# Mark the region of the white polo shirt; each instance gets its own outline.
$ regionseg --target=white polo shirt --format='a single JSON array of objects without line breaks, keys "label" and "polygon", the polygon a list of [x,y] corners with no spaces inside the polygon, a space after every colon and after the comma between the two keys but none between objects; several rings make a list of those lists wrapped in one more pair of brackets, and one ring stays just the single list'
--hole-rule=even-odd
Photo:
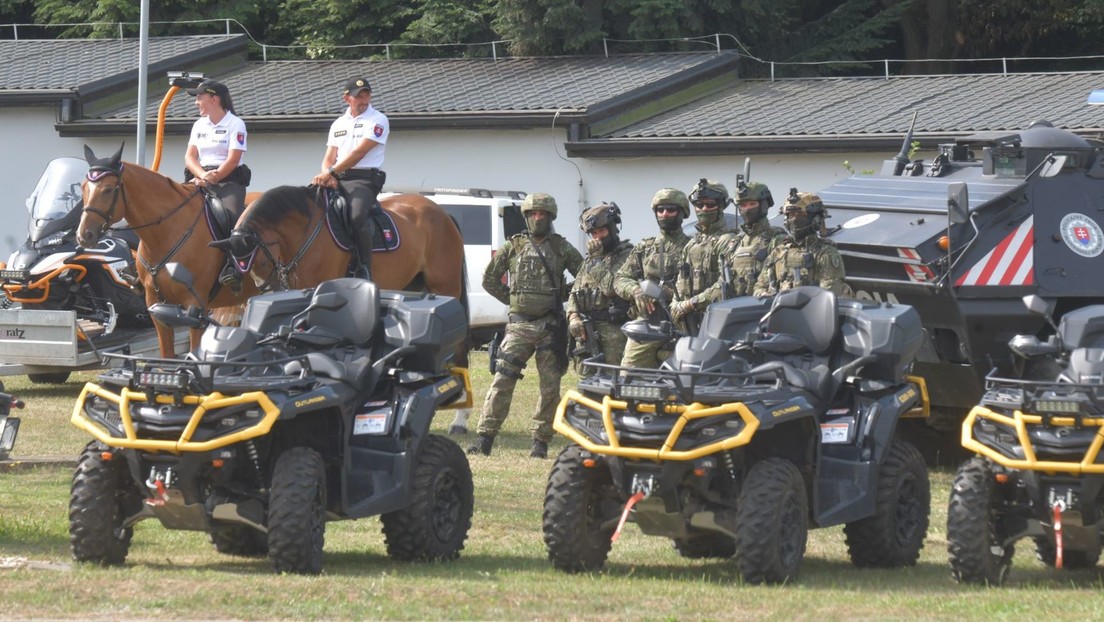
[{"label": "white polo shirt", "polygon": [[218,124],[212,124],[207,116],[200,117],[193,125],[188,145],[196,145],[198,152],[200,165],[205,167],[210,166],[219,166],[227,160],[230,149],[246,152],[247,148],[247,132],[245,122],[228,110]]},{"label": "white polo shirt", "polygon": [[331,125],[326,147],[337,147],[337,162],[341,160],[357,147],[363,139],[369,139],[379,143],[367,152],[366,156],[352,167],[358,169],[383,168],[385,149],[389,131],[389,122],[385,115],[370,105],[360,116],[353,117],[348,110]]}]

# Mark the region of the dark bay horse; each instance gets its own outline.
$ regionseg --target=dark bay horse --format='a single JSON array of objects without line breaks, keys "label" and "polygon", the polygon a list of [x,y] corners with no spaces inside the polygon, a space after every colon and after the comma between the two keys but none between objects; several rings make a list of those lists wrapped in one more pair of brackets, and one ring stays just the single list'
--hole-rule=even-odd
[{"label": "dark bay horse", "polygon": [[[140,238],[137,266],[138,276],[144,288],[147,306],[162,301],[188,306],[197,305],[204,309],[237,306],[259,291],[249,279],[244,279],[240,295],[227,286],[212,291],[225,260],[224,252],[208,245],[215,239],[206,220],[204,200],[200,189],[193,184],[181,184],[161,174],[135,164],[121,162],[122,147],[111,157],[97,159],[91,149],[85,145],[85,156],[91,168],[83,185],[83,211],[77,232],[78,243],[85,247],[94,246],[107,228],[125,218],[129,226]],[[170,279],[163,269],[168,262],[179,262],[194,275],[193,295],[184,285]],[[155,322],[162,357],[175,357],[175,350],[172,330]],[[197,342],[200,331],[192,331],[193,347]],[[252,193],[246,199],[246,203],[260,193]]]},{"label": "dark bay horse", "polygon": [[[255,286],[265,289],[291,289],[311,287],[324,280],[346,275],[353,255],[335,240],[325,215],[324,198],[317,187],[280,186],[264,193],[244,210],[230,239],[224,243],[232,248],[240,269],[248,270]],[[384,252],[374,252],[372,258],[372,278],[381,289],[404,290],[421,290],[457,298],[468,312],[464,240],[457,224],[445,210],[426,197],[416,194],[399,194],[381,200],[381,205],[393,220],[400,242],[397,248]],[[467,343],[456,356],[456,366],[468,367]],[[460,432],[466,424],[467,409],[460,409],[456,424]]]}]

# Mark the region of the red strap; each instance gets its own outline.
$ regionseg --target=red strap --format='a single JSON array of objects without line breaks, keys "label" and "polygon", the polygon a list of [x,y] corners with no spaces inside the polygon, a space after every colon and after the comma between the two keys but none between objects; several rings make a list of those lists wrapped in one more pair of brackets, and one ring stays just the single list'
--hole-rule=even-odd
[{"label": "red strap", "polygon": [[1055,545],[1056,549],[1055,558],[1055,566],[1058,570],[1063,568],[1063,540],[1061,519],[1062,503],[1056,503],[1053,509],[1054,517],[1053,526],[1055,537]]},{"label": "red strap", "polygon": [[611,542],[616,542],[620,535],[630,513],[635,504],[646,497],[645,493],[643,491],[639,491],[630,498],[626,504],[616,529],[611,538]]}]

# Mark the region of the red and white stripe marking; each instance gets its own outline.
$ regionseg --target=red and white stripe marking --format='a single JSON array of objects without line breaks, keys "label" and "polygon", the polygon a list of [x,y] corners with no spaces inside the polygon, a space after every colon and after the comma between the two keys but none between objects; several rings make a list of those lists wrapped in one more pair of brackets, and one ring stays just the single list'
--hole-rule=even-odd
[{"label": "red and white stripe marking", "polygon": [[[925,265],[919,264],[905,264],[904,267],[907,275],[912,282],[921,282],[921,283],[934,281],[935,275],[933,271]],[[905,248],[897,248],[899,257],[920,261],[921,257],[915,249]]]},{"label": "red and white stripe marking", "polygon": [[1031,216],[1004,239],[967,272],[956,281],[956,286],[1001,286],[1034,284],[1033,261],[1033,216]]}]

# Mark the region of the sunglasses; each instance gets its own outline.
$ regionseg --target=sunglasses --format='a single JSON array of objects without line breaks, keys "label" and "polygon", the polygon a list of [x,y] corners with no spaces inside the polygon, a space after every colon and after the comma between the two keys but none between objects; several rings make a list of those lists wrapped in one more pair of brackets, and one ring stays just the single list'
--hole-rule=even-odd
[{"label": "sunglasses", "polygon": [[719,202],[712,200],[701,200],[693,202],[694,207],[699,208],[714,209],[719,207]]},{"label": "sunglasses", "polygon": [[676,213],[680,211],[680,209],[678,206],[670,205],[657,205],[654,209],[654,213]]}]

